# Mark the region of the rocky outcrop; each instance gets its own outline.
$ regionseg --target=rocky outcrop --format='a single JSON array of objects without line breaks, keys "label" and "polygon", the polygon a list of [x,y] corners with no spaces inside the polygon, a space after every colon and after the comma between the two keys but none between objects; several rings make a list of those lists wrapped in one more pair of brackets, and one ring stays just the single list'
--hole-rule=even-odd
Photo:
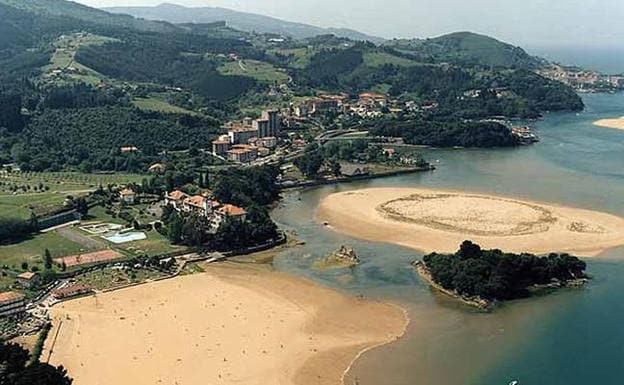
[{"label": "rocky outcrop", "polygon": [[317,267],[326,269],[351,267],[359,265],[361,261],[358,257],[354,249],[351,247],[343,245],[338,249],[324,258],[322,258],[316,263]]}]

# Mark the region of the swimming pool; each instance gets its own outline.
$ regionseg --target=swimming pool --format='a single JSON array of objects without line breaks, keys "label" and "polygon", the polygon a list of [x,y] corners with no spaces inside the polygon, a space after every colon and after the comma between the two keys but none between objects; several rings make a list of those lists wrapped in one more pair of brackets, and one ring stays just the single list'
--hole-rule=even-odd
[{"label": "swimming pool", "polygon": [[124,234],[118,233],[112,236],[108,236],[102,237],[106,240],[116,244],[119,244],[147,239],[146,233],[140,232],[129,232]]}]

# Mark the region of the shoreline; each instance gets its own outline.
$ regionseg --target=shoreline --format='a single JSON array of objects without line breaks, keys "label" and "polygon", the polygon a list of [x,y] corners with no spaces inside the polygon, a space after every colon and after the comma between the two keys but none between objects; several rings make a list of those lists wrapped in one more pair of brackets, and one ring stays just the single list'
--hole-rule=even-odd
[{"label": "shoreline", "polygon": [[[232,263],[206,266],[207,272],[129,288],[63,303],[53,309],[54,329],[51,334],[58,333],[58,338],[51,355],[51,363],[64,364],[78,384],[95,385],[109,383],[134,385],[181,381],[186,384],[201,383],[193,368],[208,371],[216,378],[217,372],[222,383],[245,382],[255,384],[334,384],[344,379],[354,363],[366,352],[397,340],[403,336],[410,321],[406,310],[395,304],[352,297],[303,278],[257,266],[242,266]],[[206,325],[212,323],[223,324],[213,342],[194,336]],[[220,369],[197,365],[197,357],[207,358],[212,355],[221,357]],[[225,335],[228,339],[225,345],[213,344]],[[112,357],[104,366],[99,361],[99,356]],[[181,322],[186,326],[184,334],[174,326]],[[180,351],[185,341],[196,346]],[[206,307],[211,300],[216,307],[206,313]],[[254,359],[253,349],[264,352]],[[205,300],[189,299],[189,292],[191,297],[205,296]],[[211,299],[210,292],[224,300]],[[189,355],[192,349],[205,351]],[[211,332],[209,327],[202,332],[207,336]],[[154,341],[151,332],[161,337]],[[44,355],[49,353],[49,338]],[[140,368],[132,369],[132,365],[140,363]],[[108,367],[117,369],[111,373]]]},{"label": "shoreline", "polygon": [[352,359],[348,366],[344,371],[342,375],[340,385],[346,385],[346,377],[353,367],[358,360],[365,354],[373,350],[384,346],[392,343],[404,337],[408,327],[412,321],[407,310],[399,305],[388,302],[387,305],[395,306],[398,310],[402,311],[404,315],[405,321],[403,328],[400,334],[396,338],[385,341],[375,345],[370,346],[359,351],[357,355]]},{"label": "shoreline", "polygon": [[624,117],[620,117],[622,118],[613,118],[601,119],[593,122],[593,125],[599,127],[615,129],[620,130],[624,130]]},{"label": "shoreline", "polygon": [[479,193],[419,188],[397,188],[368,188],[331,194],[321,201],[316,212],[316,221],[334,230],[356,238],[396,244],[423,252],[454,253],[464,240],[471,240],[488,249],[501,249],[509,252],[541,254],[555,252],[594,257],[609,249],[624,245],[624,219],[611,214],[583,209]]},{"label": "shoreline", "polygon": [[[481,297],[476,296],[470,297],[464,296],[452,290],[447,289],[434,281],[428,268],[424,262],[416,260],[411,263],[419,275],[430,287],[443,294],[470,307],[476,308],[482,311],[487,312],[494,310],[501,305],[508,301],[487,300]],[[564,289],[571,289],[582,288],[588,283],[590,278],[586,277],[571,280],[566,283],[534,285],[527,288],[530,294],[527,298],[517,298],[509,301],[515,301],[537,297],[556,291]]]},{"label": "shoreline", "polygon": [[486,300],[480,297],[466,297],[461,295],[454,291],[445,288],[435,282],[424,262],[418,261],[414,261],[411,265],[415,268],[420,277],[432,288],[441,293],[451,298],[464,304],[483,311],[489,311],[495,306],[494,302]]}]

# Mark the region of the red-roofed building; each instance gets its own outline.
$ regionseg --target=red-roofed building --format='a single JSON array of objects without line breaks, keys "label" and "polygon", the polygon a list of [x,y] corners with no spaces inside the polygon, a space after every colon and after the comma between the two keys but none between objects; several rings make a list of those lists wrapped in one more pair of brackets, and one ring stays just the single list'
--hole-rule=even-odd
[{"label": "red-roofed building", "polygon": [[387,96],[382,94],[371,92],[360,93],[358,104],[368,106],[378,106],[382,107],[387,105]]},{"label": "red-roofed building", "polygon": [[94,291],[88,286],[83,284],[72,284],[56,290],[52,291],[52,295],[55,299],[60,300],[80,296],[89,294]]},{"label": "red-roofed building", "polygon": [[183,209],[183,204],[184,200],[188,198],[190,196],[179,190],[175,190],[170,193],[167,193],[165,197],[165,203],[174,207],[178,211]]},{"label": "red-roofed building", "polygon": [[136,198],[136,194],[132,189],[128,188],[125,188],[119,192],[120,200],[125,203],[131,205],[135,204]]},{"label": "red-roofed building", "polygon": [[15,292],[4,292],[0,294],[0,316],[7,316],[17,314],[25,311],[26,307],[25,296],[19,293]]},{"label": "red-roofed building", "polygon": [[228,204],[226,204],[222,206],[216,211],[221,215],[226,217],[237,218],[243,220],[244,220],[247,214],[246,210],[240,207],[234,205]]}]

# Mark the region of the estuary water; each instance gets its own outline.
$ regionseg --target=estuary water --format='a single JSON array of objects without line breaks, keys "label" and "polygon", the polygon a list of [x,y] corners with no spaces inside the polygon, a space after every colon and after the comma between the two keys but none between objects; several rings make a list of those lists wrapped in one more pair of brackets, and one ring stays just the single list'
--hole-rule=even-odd
[{"label": "estuary water", "polygon": [[[361,188],[394,186],[442,188],[488,193],[598,210],[624,217],[624,131],[596,127],[591,124],[597,119],[624,116],[624,94],[583,96],[587,107],[585,112],[548,114],[543,120],[532,124],[542,141],[534,146],[501,150],[456,150],[424,149],[423,156],[437,165],[437,171],[288,193],[272,215],[281,226],[294,231],[307,245],[283,253],[275,261],[275,268],[308,277],[341,290],[371,298],[394,301],[407,309],[411,320],[405,338],[364,354],[354,365],[346,377],[346,384],[386,385],[508,385],[512,380],[524,384],[549,385],[624,384],[624,248],[611,250],[601,258],[588,260],[589,272],[595,277],[585,289],[560,292],[549,296],[510,303],[493,313],[482,314],[432,292],[410,267],[409,262],[422,256],[416,251],[388,244],[357,240],[336,233],[316,223],[314,217],[319,201],[329,193]],[[332,251],[343,244],[354,246],[363,263],[355,268],[331,271],[319,271],[312,266],[315,259]]]}]

